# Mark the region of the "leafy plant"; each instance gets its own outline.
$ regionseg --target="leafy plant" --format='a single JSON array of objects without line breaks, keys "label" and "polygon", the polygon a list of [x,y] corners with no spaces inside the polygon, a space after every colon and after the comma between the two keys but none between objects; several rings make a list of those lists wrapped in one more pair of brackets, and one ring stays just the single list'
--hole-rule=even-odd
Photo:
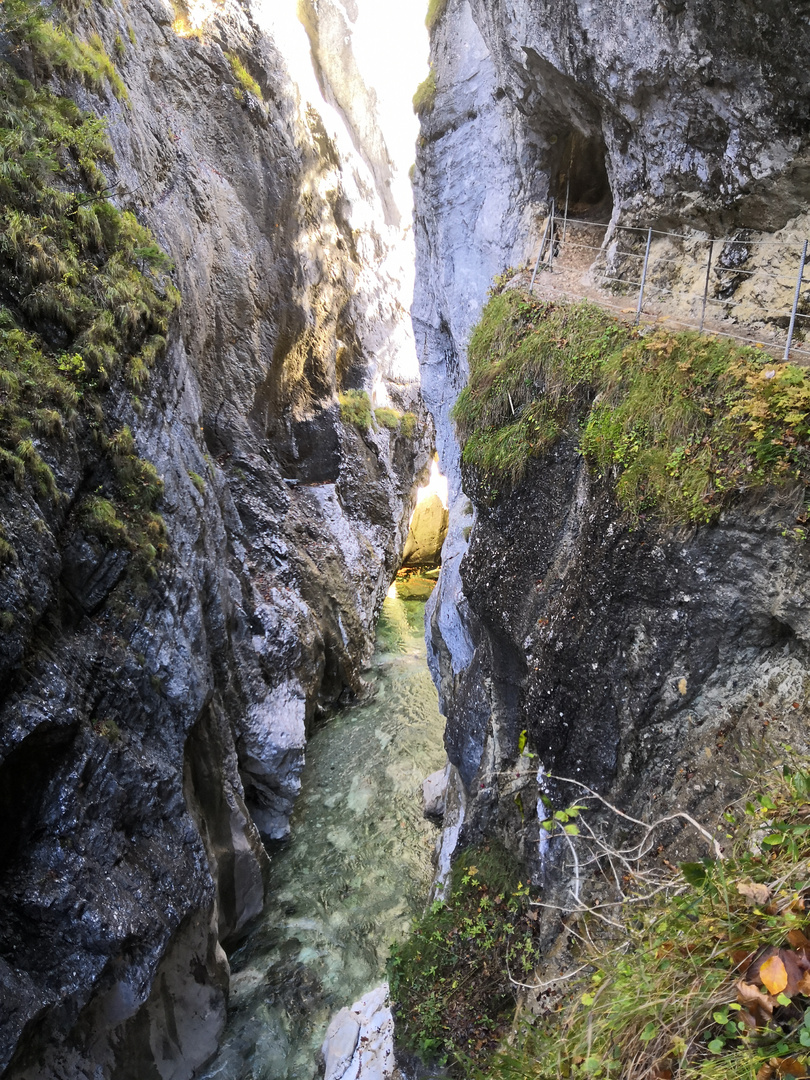
[{"label": "leafy plant", "polygon": [[[810,762],[798,758],[773,771],[745,804],[725,813],[725,826],[736,831],[730,856],[683,864],[679,870],[649,872],[658,880],[653,889],[649,874],[624,872],[624,894],[618,904],[578,904],[575,962],[586,974],[561,985],[567,992],[551,1009],[523,1031],[515,1049],[506,1048],[490,1065],[487,1075],[505,1080],[527,1077],[548,1080],[564,1077],[681,1080],[716,1077],[756,1080],[807,1075],[810,1065],[810,945],[808,916],[810,836]],[[618,865],[622,857],[614,850],[610,855]]]},{"label": "leafy plant", "polygon": [[514,1014],[515,994],[509,972],[525,978],[538,960],[535,936],[536,919],[528,905],[529,889],[520,879],[520,867],[504,848],[494,843],[463,852],[454,865],[448,899],[436,902],[414,926],[410,939],[392,947],[388,970],[397,1021],[398,1040],[427,1060],[468,1065],[485,1062],[507,1030]]}]

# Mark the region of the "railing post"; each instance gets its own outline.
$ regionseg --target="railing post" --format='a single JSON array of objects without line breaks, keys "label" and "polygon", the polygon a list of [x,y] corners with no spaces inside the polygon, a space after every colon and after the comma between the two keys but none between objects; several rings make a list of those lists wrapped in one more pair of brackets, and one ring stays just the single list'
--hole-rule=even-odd
[{"label": "railing post", "polygon": [[796,317],[807,254],[808,245],[808,241],[805,240],[803,246],[791,316],[784,356],[784,361],[788,361],[795,327]]},{"label": "railing post", "polygon": [[553,198],[551,201],[550,225],[549,236],[549,261],[548,266],[549,272],[553,272],[552,267],[554,255],[554,242],[555,220],[555,201]]},{"label": "railing post", "polygon": [[652,234],[652,229],[648,228],[648,233],[644,261],[636,314],[635,325],[639,324],[643,303],[643,299],[647,273]]},{"label": "railing post", "polygon": [[544,249],[547,235],[548,235],[550,217],[547,217],[544,232],[542,237],[539,251],[530,284],[529,291],[529,295],[531,295]]},{"label": "railing post", "polygon": [[702,333],[704,328],[706,308],[707,304],[708,292],[710,281],[710,275],[713,253],[714,240],[710,240],[709,245],[709,252],[705,280],[702,304],[701,318],[699,332]]},{"label": "railing post", "polygon": [[562,243],[565,243],[567,228],[567,220],[569,205],[570,183],[570,164],[569,166],[569,171],[567,176],[565,205],[564,214],[564,220],[562,238]]}]

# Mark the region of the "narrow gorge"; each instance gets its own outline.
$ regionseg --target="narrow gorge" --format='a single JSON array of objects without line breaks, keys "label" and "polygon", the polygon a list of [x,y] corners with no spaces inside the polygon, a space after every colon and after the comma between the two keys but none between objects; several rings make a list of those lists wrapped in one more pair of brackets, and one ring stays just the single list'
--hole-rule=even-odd
[{"label": "narrow gorge", "polygon": [[[0,1074],[10,1080],[213,1080],[386,1077],[425,1074],[414,1052],[451,1075],[668,1077],[800,1075],[802,989],[757,978],[766,945],[786,967],[808,964],[800,938],[807,885],[767,865],[789,850],[802,867],[808,744],[810,385],[802,355],[810,297],[804,266],[810,209],[810,4],[676,0],[603,6],[582,0],[431,0],[426,12],[394,12],[375,0],[5,0],[0,4],[0,807]],[[724,1030],[737,992],[713,988],[692,1041],[644,1013],[557,1064],[541,1032],[565,1004],[565,980],[584,970],[571,999],[581,1012],[603,994],[592,925],[614,942],[620,918],[592,914],[633,901],[634,875],[677,904],[701,866],[700,887],[745,844],[756,861],[733,871],[735,903],[755,895],[770,922],[734,980],[765,988],[750,1040]],[[460,1020],[472,988],[496,976],[465,953],[442,1004],[418,944],[437,932],[447,953],[465,933],[497,945],[486,912],[510,910],[496,1004]],[[668,822],[630,866],[628,824]],[[752,783],[761,783],[754,840],[735,840]],[[464,890],[480,889],[467,925],[429,923],[461,910]],[[780,825],[775,761],[797,801]],[[382,978],[389,945],[397,1050]],[[424,600],[427,656],[442,722],[417,643]],[[756,1046],[756,1070],[721,1063]],[[514,1042],[514,1008],[536,1033]],[[427,774],[433,820],[423,820],[420,787]],[[578,836],[579,798],[597,812]],[[527,1054],[510,1074],[505,1039]],[[515,966],[515,934],[525,934],[522,975]],[[681,938],[658,935],[654,958]]]}]

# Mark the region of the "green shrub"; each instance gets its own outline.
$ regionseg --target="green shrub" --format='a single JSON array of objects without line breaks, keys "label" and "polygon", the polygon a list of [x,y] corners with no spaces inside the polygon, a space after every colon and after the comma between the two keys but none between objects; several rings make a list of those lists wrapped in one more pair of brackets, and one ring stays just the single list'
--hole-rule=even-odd
[{"label": "green shrub", "polygon": [[539,959],[535,939],[535,923],[529,916],[528,887],[520,881],[520,867],[504,848],[494,843],[464,852],[453,866],[449,896],[445,902],[437,901],[416,924],[407,942],[392,947],[388,970],[397,1023],[398,1040],[406,1047],[430,1061],[483,1064],[509,1028],[515,1010],[515,992],[508,973],[519,980],[527,977]]},{"label": "green shrub", "polygon": [[586,970],[577,979],[558,984],[565,996],[523,1031],[514,1049],[506,1046],[487,1071],[492,1080],[557,1080],[561,1077],[630,1080],[671,1077],[677,1080],[775,1080],[783,1076],[806,1076],[810,1067],[810,980],[807,976],[810,926],[806,904],[810,850],[810,762],[799,759],[760,775],[754,795],[724,814],[729,857],[682,864],[680,870],[661,868],[624,879],[629,888],[623,905],[609,907],[600,921],[586,898],[578,915],[573,964]]},{"label": "green shrub", "polygon": [[339,394],[340,413],[341,419],[344,423],[353,425],[363,432],[370,430],[372,422],[372,413],[369,395],[364,391],[348,390]]},{"label": "green shrub", "polygon": [[545,452],[572,423],[580,429],[580,447],[591,465],[603,474],[617,474],[617,496],[633,516],[650,511],[669,521],[710,522],[735,496],[761,487],[808,481],[810,457],[810,373],[793,365],[776,364],[761,352],[689,332],[654,331],[643,334],[589,303],[541,303],[513,289],[493,295],[472,335],[468,352],[471,377],[452,411],[463,446],[463,460],[485,477],[513,485],[521,481],[530,459]]},{"label": "green shrub", "polygon": [[413,97],[413,107],[414,111],[418,116],[422,116],[432,110],[434,106],[437,93],[437,85],[434,69],[431,67],[429,74],[418,87]]}]

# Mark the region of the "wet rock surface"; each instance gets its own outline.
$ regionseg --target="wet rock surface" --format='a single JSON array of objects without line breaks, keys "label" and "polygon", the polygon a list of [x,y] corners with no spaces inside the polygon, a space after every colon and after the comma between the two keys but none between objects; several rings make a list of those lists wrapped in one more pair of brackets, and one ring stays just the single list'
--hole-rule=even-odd
[{"label": "wet rock surface", "polygon": [[394,1075],[395,1063],[393,1040],[394,1023],[388,996],[388,985],[384,983],[366,994],[349,1008],[342,1009],[330,1024],[322,1050],[325,1064],[323,1080],[383,1080]]},{"label": "wet rock surface", "polygon": [[[569,443],[561,443],[513,494],[481,509],[460,573],[474,619],[472,663],[453,677],[451,656],[433,627],[448,717],[448,752],[474,802],[467,817],[467,830],[520,837],[527,862],[539,868],[537,799],[541,790],[553,794],[556,785],[534,775],[539,769],[580,781],[648,814],[675,805],[711,814],[742,780],[732,775],[746,751],[767,739],[805,747],[810,674],[806,609],[810,583],[807,551],[784,533],[793,508],[773,500],[728,511],[716,526],[685,531],[626,520],[617,507],[609,481],[595,481]],[[516,808],[514,775],[523,731],[536,758],[523,772],[520,809]]]},{"label": "wet rock surface", "polygon": [[[365,167],[336,146],[315,109],[302,102],[274,42],[259,28],[250,3],[226,2],[200,37],[177,34],[174,6],[161,0],[130,4],[90,4],[78,21],[81,35],[97,31],[111,56],[117,34],[126,43],[117,58],[131,104],[55,83],[107,119],[116,159],[108,174],[113,199],[152,228],[173,261],[184,302],[164,357],[137,403],[122,384],[110,388],[108,409],[165,481],[162,504],[169,549],[152,579],[136,573],[131,557],[85,535],[74,512],[81,495],[99,485],[97,449],[86,427],[64,443],[37,440],[69,498],[56,504],[4,481],[0,490],[0,517],[19,557],[0,572],[0,800],[5,813],[0,882],[0,1070],[11,1079],[189,1077],[214,1052],[224,1021],[229,966],[224,953],[263,907],[267,859],[262,841],[285,835],[298,787],[306,735],[342,695],[363,692],[361,669],[371,650],[374,623],[406,534],[417,478],[430,461],[430,425],[421,412],[413,438],[383,428],[364,435],[341,422],[336,394],[346,386],[385,389],[369,342],[395,343],[381,352],[394,406],[420,412],[395,281],[381,269],[391,239],[351,220],[350,199]],[[258,79],[263,98],[239,94],[228,52],[240,57]]]},{"label": "wet rock surface", "polygon": [[[721,3],[611,7],[450,0],[432,31],[431,56],[437,93],[423,112],[415,178],[417,217],[417,284],[413,312],[426,400],[434,416],[441,467],[450,485],[450,518],[441,578],[428,607],[429,661],[448,723],[446,742],[453,767],[442,847],[443,869],[455,844],[496,830],[538,869],[536,772],[524,760],[525,790],[514,778],[523,730],[540,766],[593,784],[647,814],[663,804],[691,806],[711,815],[735,789],[734,770],[746,767],[739,745],[757,746],[764,737],[806,745],[807,626],[801,612],[808,586],[806,551],[782,534],[796,523],[791,497],[741,506],[710,528],[682,532],[625,520],[613,498],[610,481],[597,482],[577,454],[575,432],[533,467],[521,487],[510,493],[463,472],[449,411],[466,379],[466,346],[495,275],[535,257],[550,197],[563,206],[569,178],[571,215],[725,235],[742,228],[796,232],[804,227],[806,139],[795,126],[807,107],[803,90],[795,95],[783,34],[805,37],[802,13],[784,8],[733,12]],[[720,25],[739,25],[739,34],[717,36]],[[766,40],[761,36],[770,17],[780,20]]]}]

